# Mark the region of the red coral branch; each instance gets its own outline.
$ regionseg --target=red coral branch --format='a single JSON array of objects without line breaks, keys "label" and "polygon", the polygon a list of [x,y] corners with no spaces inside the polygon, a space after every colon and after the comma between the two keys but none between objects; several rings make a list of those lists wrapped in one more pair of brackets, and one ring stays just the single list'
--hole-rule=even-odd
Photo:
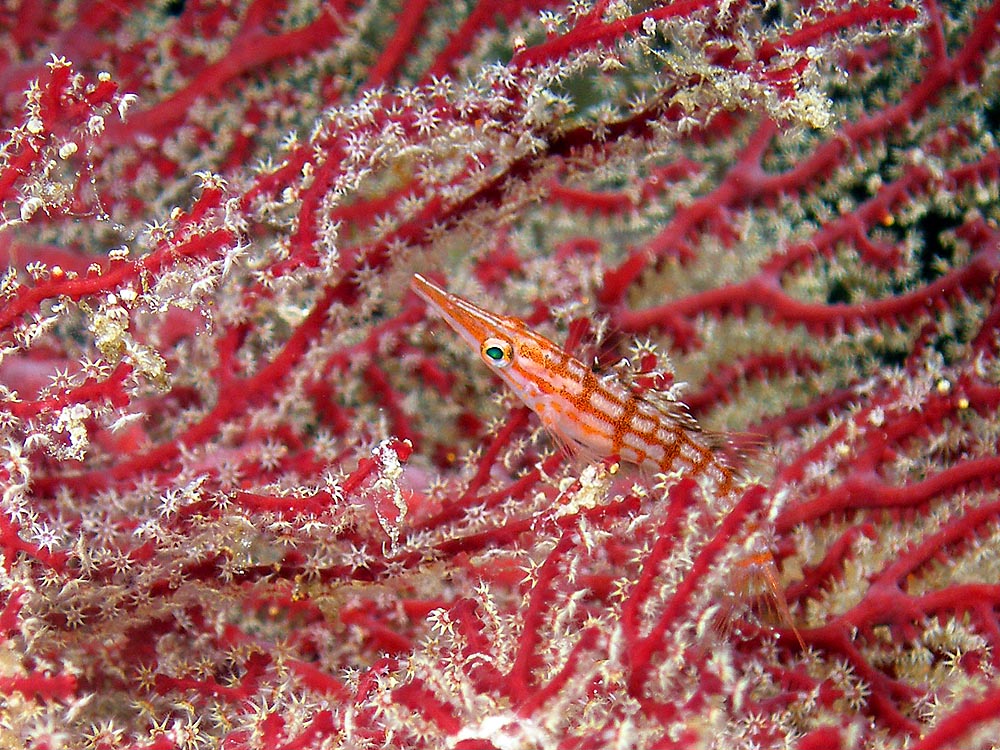
[{"label": "red coral branch", "polygon": [[[373,4],[335,1],[304,10],[273,1],[103,5],[87,16],[44,0],[0,8],[0,109],[7,121],[0,150],[0,354],[5,402],[0,411],[0,628],[7,656],[0,684],[4,738],[24,746],[302,748],[324,745],[608,748],[916,746],[928,750],[977,741],[1000,712],[992,682],[1000,655],[1000,587],[986,574],[996,566],[998,387],[999,155],[989,128],[998,109],[989,64],[997,49],[1000,3],[778,2],[765,11],[747,1],[653,3],[634,13],[615,3],[402,1],[388,17]],[[504,383],[433,322],[405,287],[416,270],[603,363],[637,360],[600,376],[624,378],[638,399],[686,379],[685,406],[719,430],[758,430],[766,443],[752,466],[760,481],[727,498],[680,476],[645,476],[606,454],[591,462],[553,450],[531,410],[497,405]],[[731,589],[731,566],[749,553],[779,560],[796,629],[772,627],[763,608],[734,607],[734,628],[713,627]]]}]

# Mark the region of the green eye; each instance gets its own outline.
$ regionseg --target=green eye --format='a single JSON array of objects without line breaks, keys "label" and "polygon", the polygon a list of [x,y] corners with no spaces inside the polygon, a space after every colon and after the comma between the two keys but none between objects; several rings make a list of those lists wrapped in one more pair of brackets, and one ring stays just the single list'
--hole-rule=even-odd
[{"label": "green eye", "polygon": [[495,338],[489,338],[483,342],[481,349],[481,353],[485,362],[494,366],[500,367],[504,367],[510,363],[512,359],[513,350],[511,344],[507,341]]}]

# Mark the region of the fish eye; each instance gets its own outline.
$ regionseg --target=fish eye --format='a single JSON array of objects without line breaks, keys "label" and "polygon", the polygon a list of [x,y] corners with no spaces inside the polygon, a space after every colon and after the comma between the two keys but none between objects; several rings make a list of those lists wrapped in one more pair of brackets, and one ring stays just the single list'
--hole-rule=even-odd
[{"label": "fish eye", "polygon": [[482,342],[481,353],[483,359],[487,364],[498,367],[505,367],[511,363],[513,356],[513,348],[510,342],[496,338],[489,338]]}]

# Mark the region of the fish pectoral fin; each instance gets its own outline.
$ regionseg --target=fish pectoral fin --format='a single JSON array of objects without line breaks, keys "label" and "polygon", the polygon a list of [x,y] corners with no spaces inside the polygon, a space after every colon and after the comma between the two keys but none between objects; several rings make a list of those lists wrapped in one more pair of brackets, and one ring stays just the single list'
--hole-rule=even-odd
[{"label": "fish pectoral fin", "polygon": [[561,428],[559,420],[560,415],[555,413],[538,412],[539,418],[546,431],[561,452],[576,463],[593,463],[606,457],[592,446]]}]

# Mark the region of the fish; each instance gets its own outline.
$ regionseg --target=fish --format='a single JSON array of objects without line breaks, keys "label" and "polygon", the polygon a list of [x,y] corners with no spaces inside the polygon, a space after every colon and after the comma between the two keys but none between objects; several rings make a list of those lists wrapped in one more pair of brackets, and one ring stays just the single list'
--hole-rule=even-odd
[{"label": "fish", "polygon": [[[556,343],[528,327],[520,318],[493,313],[458,295],[452,294],[419,274],[413,274],[410,288],[474,350],[485,364],[536,414],[543,425],[569,453],[596,460],[614,456],[645,471],[684,476],[714,482],[714,497],[735,496],[745,485],[740,475],[723,457],[724,436],[702,429],[683,403],[668,392],[636,389],[620,375],[601,376]],[[797,639],[802,642],[779,584],[775,561],[769,552],[757,548],[735,563],[730,580],[737,595],[760,601],[795,633]]]},{"label": "fish", "polygon": [[709,476],[716,481],[718,494],[734,494],[738,484],[737,474],[719,455],[720,436],[701,429],[682,402],[657,391],[642,393],[619,378],[603,377],[554,342],[531,329],[519,318],[493,313],[439,287],[420,274],[413,275],[412,288],[481,358],[538,417],[544,426],[569,453],[592,459],[613,456],[651,472],[678,473],[695,478]]}]

